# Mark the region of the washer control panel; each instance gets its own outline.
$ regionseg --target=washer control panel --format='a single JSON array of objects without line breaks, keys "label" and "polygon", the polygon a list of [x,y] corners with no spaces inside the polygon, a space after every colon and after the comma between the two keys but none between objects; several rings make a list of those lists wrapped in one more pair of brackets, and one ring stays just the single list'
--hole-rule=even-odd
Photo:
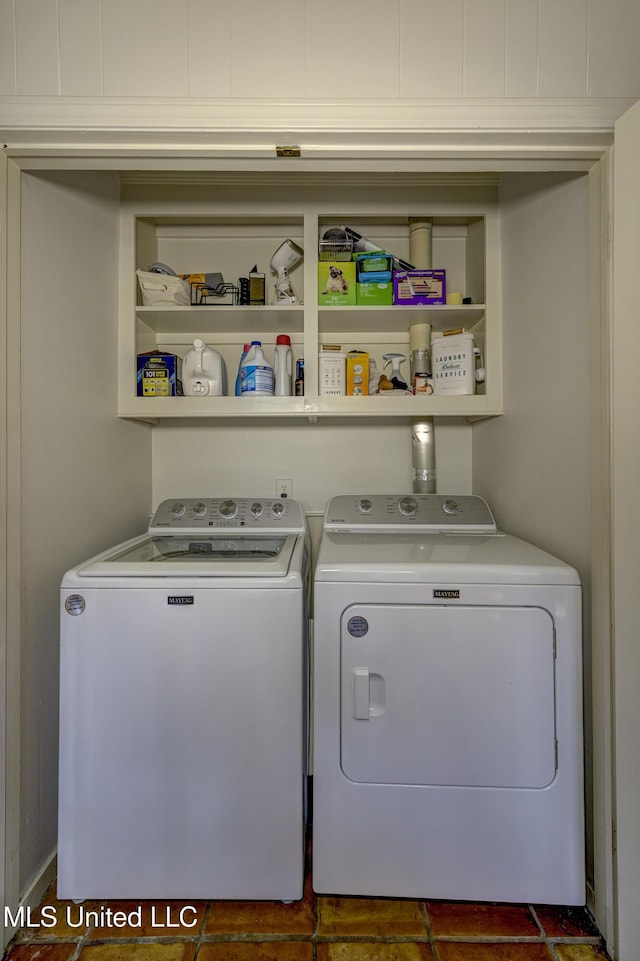
[{"label": "washer control panel", "polygon": [[407,494],[377,495],[339,495],[330,501],[325,514],[324,526],[325,530],[358,532],[371,531],[388,532],[403,530],[440,532],[445,531],[495,533],[497,529],[495,521],[487,502],[481,497],[472,495]]},{"label": "washer control panel", "polygon": [[149,527],[149,532],[201,530],[234,530],[299,532],[304,530],[305,522],[300,502],[290,499],[233,498],[229,497],[214,498],[205,497],[167,499],[160,504],[154,514]]}]

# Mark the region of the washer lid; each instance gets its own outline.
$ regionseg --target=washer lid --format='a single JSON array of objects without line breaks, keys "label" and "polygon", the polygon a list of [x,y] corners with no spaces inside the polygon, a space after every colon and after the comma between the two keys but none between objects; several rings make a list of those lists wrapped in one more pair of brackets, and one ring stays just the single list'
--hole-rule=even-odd
[{"label": "washer lid", "polygon": [[230,532],[223,534],[191,533],[143,535],[102,554],[78,569],[78,576],[115,577],[166,577],[173,576],[196,577],[284,577],[288,574],[297,534],[234,534]]}]

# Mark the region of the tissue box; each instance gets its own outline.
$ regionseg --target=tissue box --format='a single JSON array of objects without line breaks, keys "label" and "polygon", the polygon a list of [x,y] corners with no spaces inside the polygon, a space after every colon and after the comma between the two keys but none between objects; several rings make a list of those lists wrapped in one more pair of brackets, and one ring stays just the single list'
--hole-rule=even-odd
[{"label": "tissue box", "polygon": [[393,280],[394,288],[393,297],[395,305],[442,305],[446,303],[446,271],[442,269],[430,270],[395,271]]},{"label": "tissue box", "polygon": [[183,396],[182,377],[182,360],[178,356],[157,350],[137,355],[137,396],[142,397],[177,396]]},{"label": "tissue box", "polygon": [[390,282],[368,282],[364,283],[357,283],[356,288],[356,301],[358,305],[369,306],[389,306],[393,304],[393,284]]},{"label": "tissue box", "polygon": [[356,304],[356,266],[353,261],[345,262],[322,262],[318,264],[318,304],[325,306],[343,306]]}]

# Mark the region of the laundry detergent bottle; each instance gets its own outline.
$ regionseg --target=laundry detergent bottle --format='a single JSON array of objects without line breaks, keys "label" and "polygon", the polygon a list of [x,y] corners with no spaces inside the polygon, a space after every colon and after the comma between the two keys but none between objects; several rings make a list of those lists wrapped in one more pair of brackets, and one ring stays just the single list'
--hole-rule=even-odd
[{"label": "laundry detergent bottle", "polygon": [[201,339],[196,339],[192,348],[187,351],[183,359],[182,372],[183,391],[186,396],[213,396],[226,394],[226,368],[222,356],[215,350],[205,345]]},{"label": "laundry detergent bottle", "polygon": [[241,396],[266,395],[273,395],[274,389],[274,379],[273,368],[264,355],[260,341],[253,341],[240,366],[240,378]]},{"label": "laundry detergent bottle", "polygon": [[274,393],[278,396],[290,396],[292,392],[292,354],[290,337],[287,335],[278,335],[277,337],[274,358],[274,372],[275,384]]}]

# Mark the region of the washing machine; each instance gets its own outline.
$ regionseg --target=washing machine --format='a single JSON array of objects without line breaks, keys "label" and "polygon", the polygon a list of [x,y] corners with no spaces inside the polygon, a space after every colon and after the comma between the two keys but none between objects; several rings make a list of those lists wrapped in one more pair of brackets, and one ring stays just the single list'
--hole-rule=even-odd
[{"label": "washing machine", "polygon": [[147,533],[102,553],[65,574],[61,588],[60,741],[58,863],[58,896],[63,899],[273,899],[289,901],[303,897],[307,730],[307,650],[309,562],[307,529],[301,505],[292,499],[204,498],[169,499],[158,506]]},{"label": "washing machine", "polygon": [[313,886],[318,893],[428,899],[573,904],[585,903],[581,649],[581,587],[576,570],[528,543],[499,531],[487,503],[478,496],[413,495],[335,496],[327,507],[314,580],[314,697]]}]

